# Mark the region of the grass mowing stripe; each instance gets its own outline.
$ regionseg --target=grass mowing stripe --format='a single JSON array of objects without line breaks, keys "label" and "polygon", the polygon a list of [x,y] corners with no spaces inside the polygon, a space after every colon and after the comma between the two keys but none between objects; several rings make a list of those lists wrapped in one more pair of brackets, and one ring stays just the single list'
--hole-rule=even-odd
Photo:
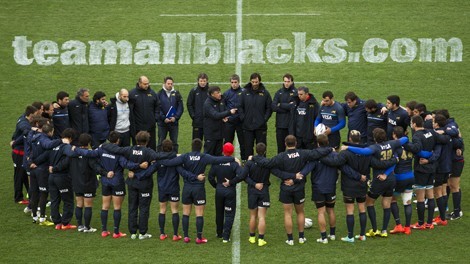
[{"label": "grass mowing stripe", "polygon": [[[249,14],[241,14],[241,16],[319,16],[322,14],[318,13],[270,13],[266,14],[260,13],[251,13]],[[233,16],[237,16],[238,18],[238,14],[160,14],[161,17],[214,17]]]}]

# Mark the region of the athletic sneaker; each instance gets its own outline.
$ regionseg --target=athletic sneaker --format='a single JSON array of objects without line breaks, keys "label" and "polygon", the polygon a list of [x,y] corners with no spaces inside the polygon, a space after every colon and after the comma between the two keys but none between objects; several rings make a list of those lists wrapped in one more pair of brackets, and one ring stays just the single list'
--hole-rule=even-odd
[{"label": "athletic sneaker", "polygon": [[433,220],[433,225],[447,226],[448,222],[447,220],[442,220],[439,216],[434,219]]},{"label": "athletic sneaker", "polygon": [[365,234],[367,237],[371,237],[380,236],[380,234],[381,234],[379,230],[373,231],[375,230],[371,229]]},{"label": "athletic sneaker", "polygon": [[328,238],[323,238],[325,239],[321,238],[318,238],[316,241],[319,243],[327,244],[328,242]]},{"label": "athletic sneaker", "polygon": [[152,235],[147,233],[145,234],[139,234],[139,239],[142,240],[151,238],[152,236]]},{"label": "athletic sneaker", "polygon": [[131,234],[131,239],[135,240],[136,238],[137,240],[137,234]]},{"label": "athletic sneaker", "polygon": [[25,207],[23,211],[24,211],[25,214],[31,213],[32,211],[29,207]]},{"label": "athletic sneaker", "polygon": [[224,239],[223,238],[222,243],[229,243],[230,241],[230,239],[226,240]]},{"label": "athletic sneaker", "polygon": [[396,225],[393,230],[390,230],[390,234],[393,234],[404,233],[404,229],[402,225],[400,224],[398,225]]},{"label": "athletic sneaker", "polygon": [[83,225],[79,225],[77,228],[78,232],[82,232],[87,228]]},{"label": "athletic sneaker", "polygon": [[102,237],[104,238],[110,235],[110,232],[108,231],[102,231],[101,234]]},{"label": "athletic sneaker", "polygon": [[44,226],[53,226],[54,224],[54,223],[49,221],[45,219],[42,220],[40,219],[39,225]]},{"label": "athletic sneaker", "polygon": [[66,225],[62,225],[61,229],[64,230],[72,229],[76,229],[78,227],[75,225],[71,225],[70,223]]},{"label": "athletic sneaker", "polygon": [[335,235],[329,235],[327,236],[329,240],[330,238],[331,241],[335,241],[336,238]]},{"label": "athletic sneaker", "polygon": [[430,224],[426,223],[425,225],[424,223],[425,229],[434,229],[434,225],[432,223]]},{"label": "athletic sneaker", "polygon": [[362,241],[366,241],[366,236],[357,235],[356,234],[355,239]]},{"label": "athletic sneaker", "polygon": [[407,235],[410,235],[411,233],[411,228],[409,227],[404,227],[404,232],[403,233]]},{"label": "athletic sneaker", "polygon": [[160,236],[160,240],[162,240],[162,241],[166,239],[168,236],[167,234],[161,234]]},{"label": "athletic sneaker", "polygon": [[62,230],[62,224],[57,224],[56,226],[55,224],[55,229],[58,230]]},{"label": "athletic sneaker", "polygon": [[117,233],[113,233],[113,238],[116,239],[123,237],[126,237],[127,235],[126,233],[118,232],[120,233],[115,234]]},{"label": "athletic sneaker", "polygon": [[258,246],[261,247],[266,245],[268,243],[263,239],[258,239]]},{"label": "athletic sneaker", "polygon": [[183,238],[179,235],[173,235],[172,241],[173,240],[174,241],[178,241],[182,239]]},{"label": "athletic sneaker", "polygon": [[82,231],[85,233],[93,233],[97,231],[97,229],[96,228],[88,227],[90,228],[86,228]]},{"label": "athletic sneaker", "polygon": [[350,238],[346,236],[347,237],[343,237],[342,236],[341,241],[347,242],[354,243],[355,239],[354,241],[354,237],[352,238]]},{"label": "athletic sneaker", "polygon": [[196,244],[204,244],[208,242],[208,240],[206,238],[202,237],[201,239],[197,238],[196,239]]},{"label": "athletic sneaker", "polygon": [[420,225],[419,223],[416,223],[410,226],[412,227],[410,228],[415,229],[422,230],[426,229],[425,224]]},{"label": "athletic sneaker", "polygon": [[299,244],[304,244],[307,240],[305,237],[303,238],[299,238]]},{"label": "athletic sneaker", "polygon": [[184,243],[189,243],[191,240],[189,237],[184,237]]},{"label": "athletic sneaker", "polygon": [[249,241],[251,244],[255,244],[256,242],[256,237],[254,236],[250,236]]},{"label": "athletic sneaker", "polygon": [[29,200],[24,200],[26,199],[19,201],[18,204],[27,205],[29,204]]},{"label": "athletic sneaker", "polygon": [[383,238],[387,238],[388,236],[388,234],[386,230],[382,230],[382,231],[379,236]]},{"label": "athletic sneaker", "polygon": [[463,215],[463,213],[464,212],[460,211],[459,215],[455,215],[454,212],[451,212],[449,219],[452,220],[456,220],[460,219]]},{"label": "athletic sneaker", "polygon": [[288,245],[293,246],[294,245],[294,241],[292,240],[287,240],[284,242]]}]

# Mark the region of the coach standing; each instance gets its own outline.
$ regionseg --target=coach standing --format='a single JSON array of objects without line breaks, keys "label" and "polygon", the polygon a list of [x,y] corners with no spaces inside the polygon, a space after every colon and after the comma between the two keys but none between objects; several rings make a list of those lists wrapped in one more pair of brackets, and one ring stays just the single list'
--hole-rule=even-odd
[{"label": "coach standing", "polygon": [[[157,96],[157,94],[153,91],[149,85],[149,79],[145,76],[141,76],[138,81],[135,88],[130,92],[129,100],[133,106],[131,110],[134,117],[135,132],[137,133],[140,131],[146,131],[150,133],[150,138],[147,146],[152,149],[156,151],[156,123],[158,115],[159,103]],[[133,138],[133,144],[136,144],[134,136]]]},{"label": "coach standing", "polygon": [[89,132],[88,111],[88,103],[90,94],[88,89],[82,88],[78,90],[76,98],[68,103],[68,110],[70,125],[70,127],[76,130],[80,134]]},{"label": "coach standing", "polygon": [[204,124],[203,122],[204,118],[203,113],[203,107],[204,103],[208,97],[208,87],[209,87],[207,74],[201,72],[198,76],[198,82],[197,86],[192,89],[191,90],[188,96],[187,104],[188,112],[192,120],[193,131],[192,134],[192,139],[198,138],[203,140],[204,136]]},{"label": "coach standing", "polygon": [[174,81],[172,77],[168,76],[164,78],[163,88],[156,94],[160,103],[160,107],[158,119],[158,149],[161,150],[161,145],[168,133],[170,138],[173,143],[173,151],[178,152],[178,132],[179,127],[178,125],[178,121],[181,117],[183,113],[184,109],[182,97],[179,91],[175,90],[173,85]]}]

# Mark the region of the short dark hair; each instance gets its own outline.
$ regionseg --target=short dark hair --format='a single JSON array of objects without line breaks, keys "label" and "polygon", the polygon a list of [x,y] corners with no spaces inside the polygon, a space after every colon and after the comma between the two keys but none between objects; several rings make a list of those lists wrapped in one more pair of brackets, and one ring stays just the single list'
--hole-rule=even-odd
[{"label": "short dark hair", "polygon": [[93,102],[99,101],[102,98],[106,96],[106,94],[105,93],[101,91],[97,91],[93,96]]},{"label": "short dark hair", "polygon": [[387,140],[387,135],[384,129],[380,128],[375,128],[373,131],[373,137],[376,143],[381,143]]},{"label": "short dark hair", "polygon": [[436,123],[440,128],[445,127],[447,123],[447,119],[444,115],[440,114],[436,114],[434,117],[434,123]]},{"label": "short dark hair", "polygon": [[411,124],[415,124],[418,127],[423,127],[424,121],[422,117],[418,115],[411,117]]},{"label": "short dark hair", "polygon": [[167,76],[165,77],[164,78],[164,83],[165,83],[169,80],[175,81],[174,80],[171,76]]},{"label": "short dark hair", "polygon": [[231,74],[230,80],[236,80],[236,81],[240,82],[240,78],[239,75],[235,74],[233,74],[232,76]]},{"label": "short dark hair", "polygon": [[285,75],[284,73],[283,79],[286,78],[287,78],[293,82],[294,80],[294,79],[293,75],[292,75],[288,73],[286,73]]},{"label": "short dark hair", "polygon": [[297,143],[296,138],[296,137],[292,135],[287,135],[285,139],[285,143],[287,147],[295,147]]},{"label": "short dark hair", "polygon": [[115,131],[111,131],[108,136],[108,139],[110,143],[116,144],[120,138],[120,134],[119,133]]},{"label": "short dark hair", "polygon": [[210,86],[208,89],[209,96],[210,95],[214,94],[213,93],[217,91],[219,92],[221,91],[220,87],[216,86]]},{"label": "short dark hair", "polygon": [[348,99],[352,101],[353,101],[358,99],[358,96],[353,92],[351,91],[347,93],[346,94],[344,98],[345,101],[349,100]]},{"label": "short dark hair", "polygon": [[440,114],[442,115],[448,119],[450,118],[450,115],[448,110],[446,109],[438,109],[440,110],[435,110],[435,114],[438,115],[436,114]]},{"label": "short dark hair", "polygon": [[378,107],[377,103],[374,99],[370,99],[366,101],[364,105],[366,107],[364,108],[373,109],[377,109]]},{"label": "short dark hair", "polygon": [[67,92],[63,91],[59,91],[56,96],[56,100],[62,100],[66,97],[69,97],[69,94]]},{"label": "short dark hair", "polygon": [[135,137],[137,145],[147,145],[150,139],[150,135],[149,132],[145,131],[139,131],[136,135],[136,137]]},{"label": "short dark hair", "polygon": [[38,115],[34,115],[29,123],[30,123],[31,126],[36,127],[40,129],[44,126],[44,125],[49,123],[49,119],[45,118],[45,117]]},{"label": "short dark hair", "polygon": [[199,74],[198,75],[197,80],[204,79],[208,80],[208,75],[205,73],[201,73]]},{"label": "short dark hair", "polygon": [[425,104],[423,103],[418,103],[416,104],[414,109],[418,111],[419,113],[426,112],[427,110],[427,108]]},{"label": "short dark hair", "polygon": [[418,104],[417,101],[412,100],[412,101],[407,102],[405,106],[411,110],[414,110],[417,104]]},{"label": "short dark hair", "polygon": [[[77,137],[78,132],[75,129],[71,128],[66,128],[61,134],[61,138],[69,138],[73,140],[75,140]],[[44,128],[43,126],[43,130],[44,132]]]},{"label": "short dark hair", "polygon": [[197,138],[195,138],[194,140],[193,138],[192,145],[192,151],[196,151],[200,152],[202,148],[202,143],[201,139]]},{"label": "short dark hair", "polygon": [[171,152],[173,149],[173,142],[169,139],[164,139],[161,143],[161,147],[163,152]]},{"label": "short dark hair", "polygon": [[257,143],[256,148],[256,153],[259,155],[264,155],[266,152],[266,148],[267,148],[265,144],[261,142],[259,143]]},{"label": "short dark hair", "polygon": [[261,82],[261,75],[258,73],[252,73],[250,76],[250,80],[257,79]]},{"label": "short dark hair", "polygon": [[334,97],[333,93],[330,91],[325,91],[324,93],[323,91],[322,98],[326,98],[327,97],[331,99]]},{"label": "short dark hair", "polygon": [[48,134],[54,131],[54,127],[50,124],[47,123],[45,124],[41,127],[41,129],[44,134]]},{"label": "short dark hair", "polygon": [[78,138],[78,146],[83,147],[89,146],[90,143],[92,139],[91,135],[87,133],[82,133]]},{"label": "short dark hair", "polygon": [[393,129],[393,134],[398,138],[400,138],[404,136],[404,131],[403,127],[399,126],[395,126]]},{"label": "short dark hair", "polygon": [[391,95],[387,97],[387,101],[388,100],[393,104],[398,106],[399,104],[400,106],[400,97],[397,95]]},{"label": "short dark hair", "polygon": [[299,87],[297,90],[300,91],[302,91],[306,93],[307,95],[309,92],[309,88],[304,86]]},{"label": "short dark hair", "polygon": [[44,109],[44,105],[43,103],[39,101],[36,101],[32,103],[32,107],[33,105],[36,109],[37,107],[37,110],[40,110],[42,106]]},{"label": "short dark hair", "polygon": [[361,141],[361,133],[357,130],[351,130],[349,134],[349,138],[351,142],[356,143],[360,143]]},{"label": "short dark hair", "polygon": [[321,134],[317,136],[317,140],[319,148],[320,147],[327,147],[329,144],[328,136],[324,134]]},{"label": "short dark hair", "polygon": [[37,108],[31,105],[29,106],[27,106],[25,110],[25,117],[27,117],[31,115],[36,113],[38,110]]}]

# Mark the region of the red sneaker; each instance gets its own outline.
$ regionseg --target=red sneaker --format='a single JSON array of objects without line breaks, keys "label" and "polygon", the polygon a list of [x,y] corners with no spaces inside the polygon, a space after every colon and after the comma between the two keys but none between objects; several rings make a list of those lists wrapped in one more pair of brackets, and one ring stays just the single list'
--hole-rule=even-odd
[{"label": "red sneaker", "polygon": [[404,227],[404,234],[409,235],[411,234],[411,228],[409,227]]},{"label": "red sneaker", "polygon": [[191,240],[189,237],[184,237],[184,243],[189,243]]},{"label": "red sneaker", "polygon": [[62,230],[62,224],[57,224],[56,226],[55,224],[55,229],[58,230]]},{"label": "red sneaker", "polygon": [[160,237],[161,242],[162,241],[166,239],[168,236],[167,234],[161,234]]},{"label": "red sneaker", "polygon": [[421,224],[417,223],[413,225],[411,225],[411,228],[421,230],[427,229],[426,228],[425,224],[419,225]]},{"label": "red sneaker", "polygon": [[64,230],[72,229],[76,229],[78,227],[75,225],[71,225],[70,223],[66,225],[62,225],[61,229]]},{"label": "red sneaker", "polygon": [[126,237],[128,235],[125,233],[120,232],[116,234],[116,233],[113,234],[113,238],[117,239],[122,237]]},{"label": "red sneaker", "polygon": [[390,230],[390,234],[393,234],[404,233],[404,229],[402,225],[400,224],[398,225],[396,225],[393,230]]},{"label": "red sneaker", "polygon": [[172,239],[174,241],[178,241],[182,239],[183,238],[179,235],[174,235]]},{"label": "red sneaker", "polygon": [[204,244],[208,242],[208,240],[206,238],[202,237],[201,239],[197,238],[196,239],[196,244]]},{"label": "red sneaker", "polygon": [[104,238],[110,235],[110,232],[108,231],[102,231],[101,236]]},{"label": "red sneaker", "polygon": [[424,223],[425,229],[434,229],[434,225],[432,223],[430,224],[426,223],[425,225]]},{"label": "red sneaker", "polygon": [[19,201],[18,204],[27,205],[29,204],[29,200],[24,200],[26,199]]}]

